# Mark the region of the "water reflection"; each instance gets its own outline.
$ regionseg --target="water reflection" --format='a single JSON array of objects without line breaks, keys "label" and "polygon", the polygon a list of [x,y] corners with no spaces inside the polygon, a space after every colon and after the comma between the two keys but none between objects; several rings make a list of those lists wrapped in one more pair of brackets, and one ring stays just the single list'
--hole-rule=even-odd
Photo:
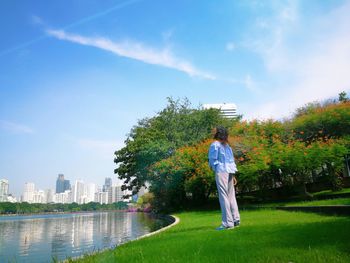
[{"label": "water reflection", "polygon": [[110,248],[160,228],[168,224],[163,220],[154,218],[147,214],[137,213],[113,212],[101,212],[99,213],[73,214],[53,215],[0,217],[0,262],[50,262],[54,259],[62,260],[68,257],[74,257],[84,253],[98,250],[104,248]]}]

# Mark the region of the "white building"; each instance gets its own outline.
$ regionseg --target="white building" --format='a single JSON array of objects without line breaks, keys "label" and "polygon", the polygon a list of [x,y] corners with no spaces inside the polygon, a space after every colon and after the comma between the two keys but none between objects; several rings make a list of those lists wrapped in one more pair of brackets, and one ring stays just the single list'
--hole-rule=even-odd
[{"label": "white building", "polygon": [[53,190],[49,189],[46,189],[45,192],[45,203],[53,203],[54,201],[54,195]]},{"label": "white building", "polygon": [[46,201],[45,192],[42,190],[37,190],[39,191],[34,191],[33,198],[33,203],[46,203]]},{"label": "white building", "polygon": [[99,191],[100,192],[98,192],[95,194],[95,198],[96,202],[100,203],[101,204],[108,204],[108,192]]},{"label": "white building", "polygon": [[219,109],[222,115],[227,118],[233,118],[237,117],[237,107],[235,104],[231,103],[222,103],[220,104],[204,104],[203,107],[205,109],[211,109],[211,108],[215,109]]},{"label": "white building", "polygon": [[7,197],[7,202],[16,203],[17,203],[17,198],[16,197],[11,195],[10,193]]},{"label": "white building", "polygon": [[9,184],[7,179],[1,179],[0,182],[0,202],[7,202],[8,200],[9,188]]},{"label": "white building", "polygon": [[85,188],[86,199],[86,203],[93,202],[95,202],[95,193],[99,191],[98,190],[97,185],[93,183],[90,183],[85,185],[86,189]]},{"label": "white building", "polygon": [[24,190],[22,198],[22,202],[24,202],[33,203],[34,199],[35,187],[34,183],[25,183]]},{"label": "white building", "polygon": [[116,185],[111,187],[112,192],[111,197],[111,203],[120,202],[120,201],[124,201],[123,196],[125,191],[123,191],[122,192],[121,187],[120,185]]},{"label": "white building", "polygon": [[112,192],[113,192],[112,187],[113,186],[109,186],[107,189],[108,197],[108,202],[109,204],[113,203]]},{"label": "white building", "polygon": [[60,203],[64,204],[68,203],[72,203],[72,191],[70,190],[66,190],[65,192],[61,193],[55,193],[53,197],[53,201],[56,203]]},{"label": "white building", "polygon": [[73,194],[72,202],[79,203],[77,204],[82,204],[83,199],[85,200],[86,197],[83,197],[86,195],[85,192],[86,189],[84,183],[82,181],[78,180],[76,180],[74,185],[72,189],[72,196]]}]

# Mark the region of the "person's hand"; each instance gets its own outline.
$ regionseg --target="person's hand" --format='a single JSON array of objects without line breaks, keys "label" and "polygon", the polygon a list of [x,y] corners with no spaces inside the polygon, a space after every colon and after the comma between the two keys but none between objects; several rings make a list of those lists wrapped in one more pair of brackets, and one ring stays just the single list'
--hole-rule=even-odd
[{"label": "person's hand", "polygon": [[234,186],[237,185],[237,181],[236,177],[233,177],[233,182]]}]

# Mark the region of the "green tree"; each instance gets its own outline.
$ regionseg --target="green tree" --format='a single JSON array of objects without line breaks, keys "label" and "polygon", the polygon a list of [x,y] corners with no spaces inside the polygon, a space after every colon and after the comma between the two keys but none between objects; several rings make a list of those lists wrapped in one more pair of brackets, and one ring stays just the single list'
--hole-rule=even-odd
[{"label": "green tree", "polygon": [[350,101],[345,101],[347,102],[330,104],[323,106],[319,106],[312,109],[305,114],[296,117],[289,121],[286,125],[288,125],[290,130],[292,130],[296,139],[301,139],[304,141],[309,142],[315,139],[324,137],[339,138],[350,134]]},{"label": "green tree", "polygon": [[149,178],[149,169],[151,165],[161,160],[171,157],[177,148],[188,145],[192,145],[209,137],[212,128],[219,124],[228,126],[232,125],[232,120],[224,119],[220,114],[219,110],[211,109],[205,110],[201,108],[193,109],[188,99],[180,100],[174,100],[168,97],[168,105],[153,117],[140,120],[137,125],[133,127],[125,142],[125,147],[115,152],[115,159],[114,161],[117,165],[115,172],[124,183],[122,189],[127,189],[131,190],[136,194]]},{"label": "green tree", "polygon": [[348,99],[346,92],[344,90],[343,92],[339,93],[339,100],[338,98],[339,102],[348,102],[349,101],[349,97]]}]

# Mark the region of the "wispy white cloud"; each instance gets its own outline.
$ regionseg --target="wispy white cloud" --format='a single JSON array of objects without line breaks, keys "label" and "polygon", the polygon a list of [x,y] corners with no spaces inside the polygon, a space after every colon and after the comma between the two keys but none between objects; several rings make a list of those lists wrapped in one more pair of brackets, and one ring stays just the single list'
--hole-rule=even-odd
[{"label": "wispy white cloud", "polygon": [[34,133],[34,130],[31,128],[25,125],[8,121],[2,120],[0,120],[0,128],[6,131],[17,134],[30,134]]},{"label": "wispy white cloud", "polygon": [[213,80],[216,78],[211,74],[202,71],[198,69],[189,62],[174,55],[170,50],[166,49],[159,50],[149,47],[148,47],[141,43],[132,41],[114,42],[109,39],[100,37],[87,37],[76,34],[67,33],[63,30],[47,30],[47,34],[61,40],[64,40],[83,45],[90,46],[112,52],[116,55],[133,59],[146,63],[165,67],[177,70],[185,73],[193,77],[198,77]]},{"label": "wispy white cloud", "polygon": [[[87,17],[82,18],[79,20],[64,27],[66,29],[75,27],[100,18],[104,16],[133,4],[142,1],[140,0],[129,0],[125,1],[122,1],[117,3],[116,5],[109,8],[103,11],[94,14]],[[3,50],[0,50],[0,57],[19,50],[26,48],[47,38],[47,34],[38,37],[34,39],[24,42]],[[43,26],[47,26],[43,19],[38,16],[34,15],[33,14],[30,18],[30,22],[37,25]]]},{"label": "wispy white cloud", "polygon": [[252,34],[241,44],[244,46],[260,55],[264,61],[267,70],[274,72],[284,70],[289,66],[286,59],[286,55],[289,51],[287,45],[289,35],[299,24],[299,4],[297,0],[286,0],[288,1],[274,2],[269,2],[272,10],[272,15],[268,17],[257,17],[256,20],[255,26],[252,30]]},{"label": "wispy white cloud", "polygon": [[[296,5],[282,8],[278,13],[276,17],[285,23],[284,27],[278,26],[269,28],[274,32],[280,32],[279,34],[275,33],[264,39],[259,39],[261,49],[254,49],[254,51],[264,59],[264,63],[270,74],[269,77],[271,81],[284,75],[283,81],[278,83],[278,92],[280,96],[275,96],[256,107],[246,118],[269,118],[269,117],[280,118],[290,115],[296,108],[313,101],[320,101],[332,97],[336,97],[342,91],[350,91],[350,76],[349,72],[350,64],[350,32],[347,27],[350,23],[350,1],[321,17],[313,18],[313,22],[308,25],[308,29],[303,29],[298,36],[302,44],[296,43],[288,40],[294,30],[298,33],[298,18],[301,14]],[[273,50],[269,48],[269,44],[273,46]]]}]

